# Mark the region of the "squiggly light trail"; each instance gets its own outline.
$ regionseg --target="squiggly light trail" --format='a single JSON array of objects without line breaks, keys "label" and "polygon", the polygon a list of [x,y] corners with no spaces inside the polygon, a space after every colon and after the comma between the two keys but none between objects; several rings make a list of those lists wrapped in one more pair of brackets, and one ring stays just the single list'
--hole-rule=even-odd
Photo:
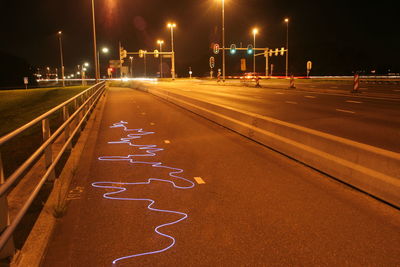
[{"label": "squiggly light trail", "polygon": [[[104,182],[96,182],[92,183],[92,186],[97,188],[114,189],[118,191],[104,193],[103,198],[114,200],[145,201],[150,202],[147,208],[153,211],[181,215],[181,218],[172,222],[166,223],[155,227],[154,232],[171,240],[171,243],[166,247],[162,249],[143,253],[130,255],[113,260],[113,265],[116,265],[119,261],[141,256],[154,254],[163,252],[174,246],[176,241],[174,237],[163,233],[158,230],[161,228],[175,224],[176,224],[184,220],[189,216],[185,213],[176,211],[158,209],[153,207],[155,201],[151,199],[133,198],[127,198],[117,197],[117,195],[128,190],[123,186],[136,185],[144,185],[149,184],[153,181],[165,182],[172,184],[174,188],[181,189],[188,189],[192,188],[196,185],[191,181],[177,175],[183,172],[182,169],[165,166],[160,162],[135,161],[135,157],[143,157],[156,156],[156,153],[164,150],[156,145],[138,145],[133,143],[132,140],[139,139],[146,135],[153,134],[155,132],[147,132],[142,129],[128,129],[126,126],[127,122],[122,121],[114,124],[109,128],[122,128],[127,132],[135,132],[131,134],[128,134],[126,138],[122,138],[118,141],[109,142],[109,144],[127,144],[130,146],[135,147],[141,150],[145,150],[146,154],[136,154],[125,156],[107,156],[99,157],[99,160],[106,161],[127,161],[133,164],[146,164],[156,168],[170,169],[169,176],[172,178],[186,182],[190,184],[189,186],[178,186],[174,181],[154,178],[150,178],[145,182],[128,183]],[[120,186],[115,186],[116,183]]]}]

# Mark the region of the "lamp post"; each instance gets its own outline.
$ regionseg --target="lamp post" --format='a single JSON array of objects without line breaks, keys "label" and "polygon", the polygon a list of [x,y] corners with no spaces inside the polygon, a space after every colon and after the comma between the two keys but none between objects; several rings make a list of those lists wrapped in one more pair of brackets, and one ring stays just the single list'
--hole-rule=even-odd
[{"label": "lamp post", "polygon": [[171,40],[172,56],[172,64],[171,68],[172,80],[175,80],[175,58],[174,45],[173,30],[176,26],[176,23],[168,23],[167,27],[171,29]]},{"label": "lamp post", "polygon": [[[101,71],[100,56],[100,50],[98,50],[97,53],[97,58],[98,70],[99,78],[101,78]],[[104,47],[101,49],[102,53],[107,54],[109,51],[110,50],[106,47]]]},{"label": "lamp post", "polygon": [[159,44],[160,48],[160,77],[161,79],[163,75],[162,54],[162,46],[164,43],[164,41],[162,40],[158,40],[157,43]]},{"label": "lamp post", "polygon": [[286,51],[287,49],[286,54],[286,78],[288,78],[288,62],[289,64],[288,60],[289,52],[288,53],[289,49],[289,20],[288,18],[284,18],[286,19],[284,20],[287,25],[286,40]]},{"label": "lamp post", "polygon": [[225,0],[222,0],[222,77],[223,75],[222,79],[224,83],[225,81],[225,74],[226,76],[225,67],[225,6]]},{"label": "lamp post", "polygon": [[255,77],[256,69],[256,36],[258,33],[258,29],[256,28],[254,28],[252,32],[253,32],[253,41],[254,39],[253,46],[254,44],[253,53],[253,74]]},{"label": "lamp post", "polygon": [[94,0],[91,1],[92,7],[92,17],[93,35],[93,46],[94,52],[93,50],[94,56],[95,76],[96,84],[99,78],[99,74],[97,56],[97,45],[96,32],[95,15],[95,9]]},{"label": "lamp post", "polygon": [[129,57],[130,61],[130,75],[132,79],[133,77],[133,57],[131,56]]},{"label": "lamp post", "polygon": [[65,87],[64,70],[63,56],[62,41],[62,31],[60,31],[58,32],[59,42],[60,51],[61,67],[61,71],[62,81],[63,87]]}]

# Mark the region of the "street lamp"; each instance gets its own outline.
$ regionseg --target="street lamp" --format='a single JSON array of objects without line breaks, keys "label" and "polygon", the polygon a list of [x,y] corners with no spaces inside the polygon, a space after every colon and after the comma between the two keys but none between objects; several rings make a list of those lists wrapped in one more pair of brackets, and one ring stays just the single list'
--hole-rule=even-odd
[{"label": "street lamp", "polygon": [[162,46],[164,43],[164,41],[162,40],[157,40],[158,45],[159,43],[160,49],[160,77],[161,79],[163,74],[162,57]]},{"label": "street lamp", "polygon": [[253,75],[255,75],[256,71],[256,36],[258,33],[258,29],[256,28],[254,28],[252,32],[253,32],[254,41],[253,44],[254,45],[253,52]]},{"label": "street lamp", "polygon": [[130,58],[130,70],[131,78],[133,78],[133,57],[132,56],[128,57]]},{"label": "street lamp", "polygon": [[172,64],[171,68],[172,80],[175,80],[175,57],[174,46],[173,29],[176,28],[176,23],[169,23],[168,22],[167,27],[171,29],[171,41],[172,57]]},{"label": "street lamp", "polygon": [[225,73],[226,75],[225,68],[225,6],[225,0],[222,0],[222,70],[223,82],[225,82]]},{"label": "street lamp", "polygon": [[61,74],[63,87],[65,87],[64,70],[63,56],[62,41],[62,31],[60,31],[58,32],[59,42],[60,51],[61,67]]},{"label": "street lamp", "polygon": [[95,11],[94,0],[91,1],[92,7],[92,16],[93,34],[93,41],[94,57],[95,63],[94,61],[95,71],[95,76],[96,82],[98,81],[99,77],[99,73],[97,57],[97,44],[96,33],[95,16]]},{"label": "street lamp", "polygon": [[[100,51],[98,51],[97,54],[97,58],[98,68],[99,76],[101,76],[101,72],[100,57]],[[101,49],[102,53],[107,54],[109,51],[110,50],[106,47],[104,47]]]},{"label": "street lamp", "polygon": [[284,20],[287,25],[286,40],[286,51],[287,49],[286,54],[286,78],[288,78],[288,65],[289,61],[288,63],[289,47],[289,18],[285,18],[285,20]]}]

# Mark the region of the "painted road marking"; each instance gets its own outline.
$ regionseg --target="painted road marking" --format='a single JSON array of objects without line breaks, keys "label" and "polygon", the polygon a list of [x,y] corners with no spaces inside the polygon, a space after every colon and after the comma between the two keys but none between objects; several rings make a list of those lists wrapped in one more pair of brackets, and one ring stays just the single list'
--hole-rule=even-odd
[{"label": "painted road marking", "polygon": [[170,144],[171,142],[168,140],[164,140],[165,145],[166,144]]},{"label": "painted road marking", "polygon": [[346,100],[345,102],[349,103],[353,103],[360,104],[364,102],[350,100]]},{"label": "painted road marking", "polygon": [[285,103],[292,104],[299,104],[297,102],[291,101],[285,101]]},{"label": "painted road marking", "polygon": [[285,93],[279,92],[275,92],[275,94],[282,95]]},{"label": "painted road marking", "polygon": [[195,181],[199,184],[205,184],[205,181],[200,177],[194,177]]},{"label": "painted road marking", "polygon": [[317,97],[313,96],[303,96],[306,98],[312,98],[313,99]]},{"label": "painted road marking", "polygon": [[335,110],[337,111],[347,113],[354,114],[355,112],[347,110],[337,109]]}]

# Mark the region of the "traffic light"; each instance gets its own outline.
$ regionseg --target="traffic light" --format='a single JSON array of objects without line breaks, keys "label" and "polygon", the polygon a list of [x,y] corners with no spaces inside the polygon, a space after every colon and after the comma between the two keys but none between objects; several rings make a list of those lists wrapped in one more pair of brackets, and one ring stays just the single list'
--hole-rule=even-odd
[{"label": "traffic light", "polygon": [[247,48],[247,52],[249,55],[253,54],[253,47],[250,43],[250,46],[249,44]]},{"label": "traffic light", "polygon": [[120,47],[120,59],[126,58],[127,56],[127,51],[122,47]]},{"label": "traffic light", "polygon": [[233,54],[231,55],[236,54],[236,45],[234,44],[233,43],[230,47],[230,53]]}]

